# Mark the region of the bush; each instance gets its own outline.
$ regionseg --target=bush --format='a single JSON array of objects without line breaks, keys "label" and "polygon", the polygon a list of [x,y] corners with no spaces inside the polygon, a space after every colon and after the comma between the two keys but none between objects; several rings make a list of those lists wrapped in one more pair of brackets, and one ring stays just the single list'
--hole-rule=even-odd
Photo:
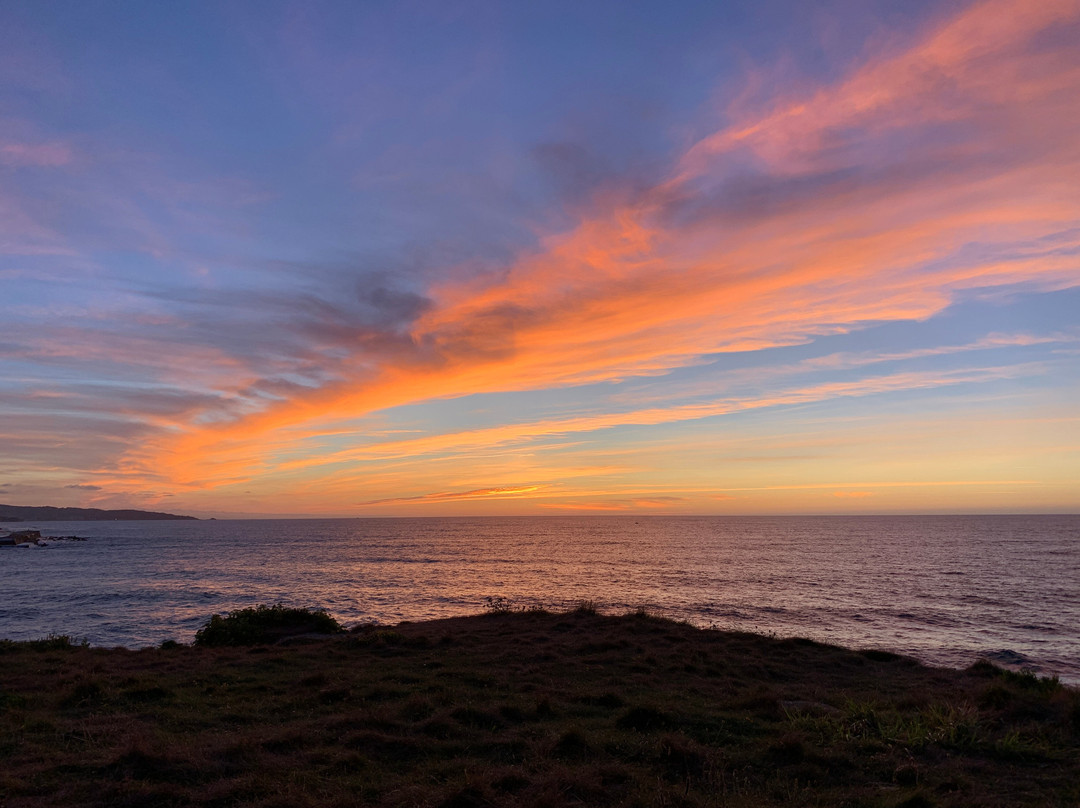
[{"label": "bush", "polygon": [[309,633],[330,634],[344,632],[343,627],[327,611],[320,609],[288,608],[279,603],[271,606],[261,605],[251,608],[235,610],[223,617],[219,614],[212,615],[208,622],[196,633],[194,643],[203,646],[236,646],[272,643],[286,637]]}]

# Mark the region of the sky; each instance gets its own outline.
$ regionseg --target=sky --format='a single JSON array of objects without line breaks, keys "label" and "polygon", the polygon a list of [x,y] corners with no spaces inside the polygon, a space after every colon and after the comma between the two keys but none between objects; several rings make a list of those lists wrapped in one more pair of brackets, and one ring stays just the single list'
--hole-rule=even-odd
[{"label": "sky", "polygon": [[0,7],[0,503],[164,510],[203,516],[357,516],[1080,512],[1080,0],[612,2],[75,2],[6,0]]}]

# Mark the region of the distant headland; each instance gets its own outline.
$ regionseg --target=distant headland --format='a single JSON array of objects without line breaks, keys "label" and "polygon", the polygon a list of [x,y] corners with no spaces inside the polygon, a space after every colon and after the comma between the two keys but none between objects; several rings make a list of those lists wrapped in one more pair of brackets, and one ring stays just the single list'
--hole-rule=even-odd
[{"label": "distant headland", "polygon": [[124,521],[141,520],[196,520],[198,517],[157,512],[127,509],[119,510],[107,510],[91,508],[58,507],[46,506],[17,506],[0,504],[0,523],[31,521],[109,521],[120,520]]}]

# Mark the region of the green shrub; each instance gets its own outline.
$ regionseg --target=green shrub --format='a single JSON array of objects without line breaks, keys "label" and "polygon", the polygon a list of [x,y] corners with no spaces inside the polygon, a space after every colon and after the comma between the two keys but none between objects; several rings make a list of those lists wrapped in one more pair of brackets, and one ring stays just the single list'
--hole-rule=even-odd
[{"label": "green shrub", "polygon": [[343,632],[343,627],[327,612],[321,609],[289,608],[279,604],[269,606],[264,605],[231,611],[224,617],[215,613],[204,626],[196,633],[194,643],[203,646],[236,646],[272,643],[285,637],[308,633],[331,634]]}]

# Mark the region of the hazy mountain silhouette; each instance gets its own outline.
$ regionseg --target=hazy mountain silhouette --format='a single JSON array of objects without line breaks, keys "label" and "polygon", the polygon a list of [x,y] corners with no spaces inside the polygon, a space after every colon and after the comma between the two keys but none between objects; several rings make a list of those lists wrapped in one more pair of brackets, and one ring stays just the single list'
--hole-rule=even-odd
[{"label": "hazy mountain silhouette", "polygon": [[0,522],[45,521],[101,521],[124,520],[192,520],[196,517],[157,512],[127,509],[119,510],[106,510],[90,508],[39,506],[17,506],[0,504]]}]

